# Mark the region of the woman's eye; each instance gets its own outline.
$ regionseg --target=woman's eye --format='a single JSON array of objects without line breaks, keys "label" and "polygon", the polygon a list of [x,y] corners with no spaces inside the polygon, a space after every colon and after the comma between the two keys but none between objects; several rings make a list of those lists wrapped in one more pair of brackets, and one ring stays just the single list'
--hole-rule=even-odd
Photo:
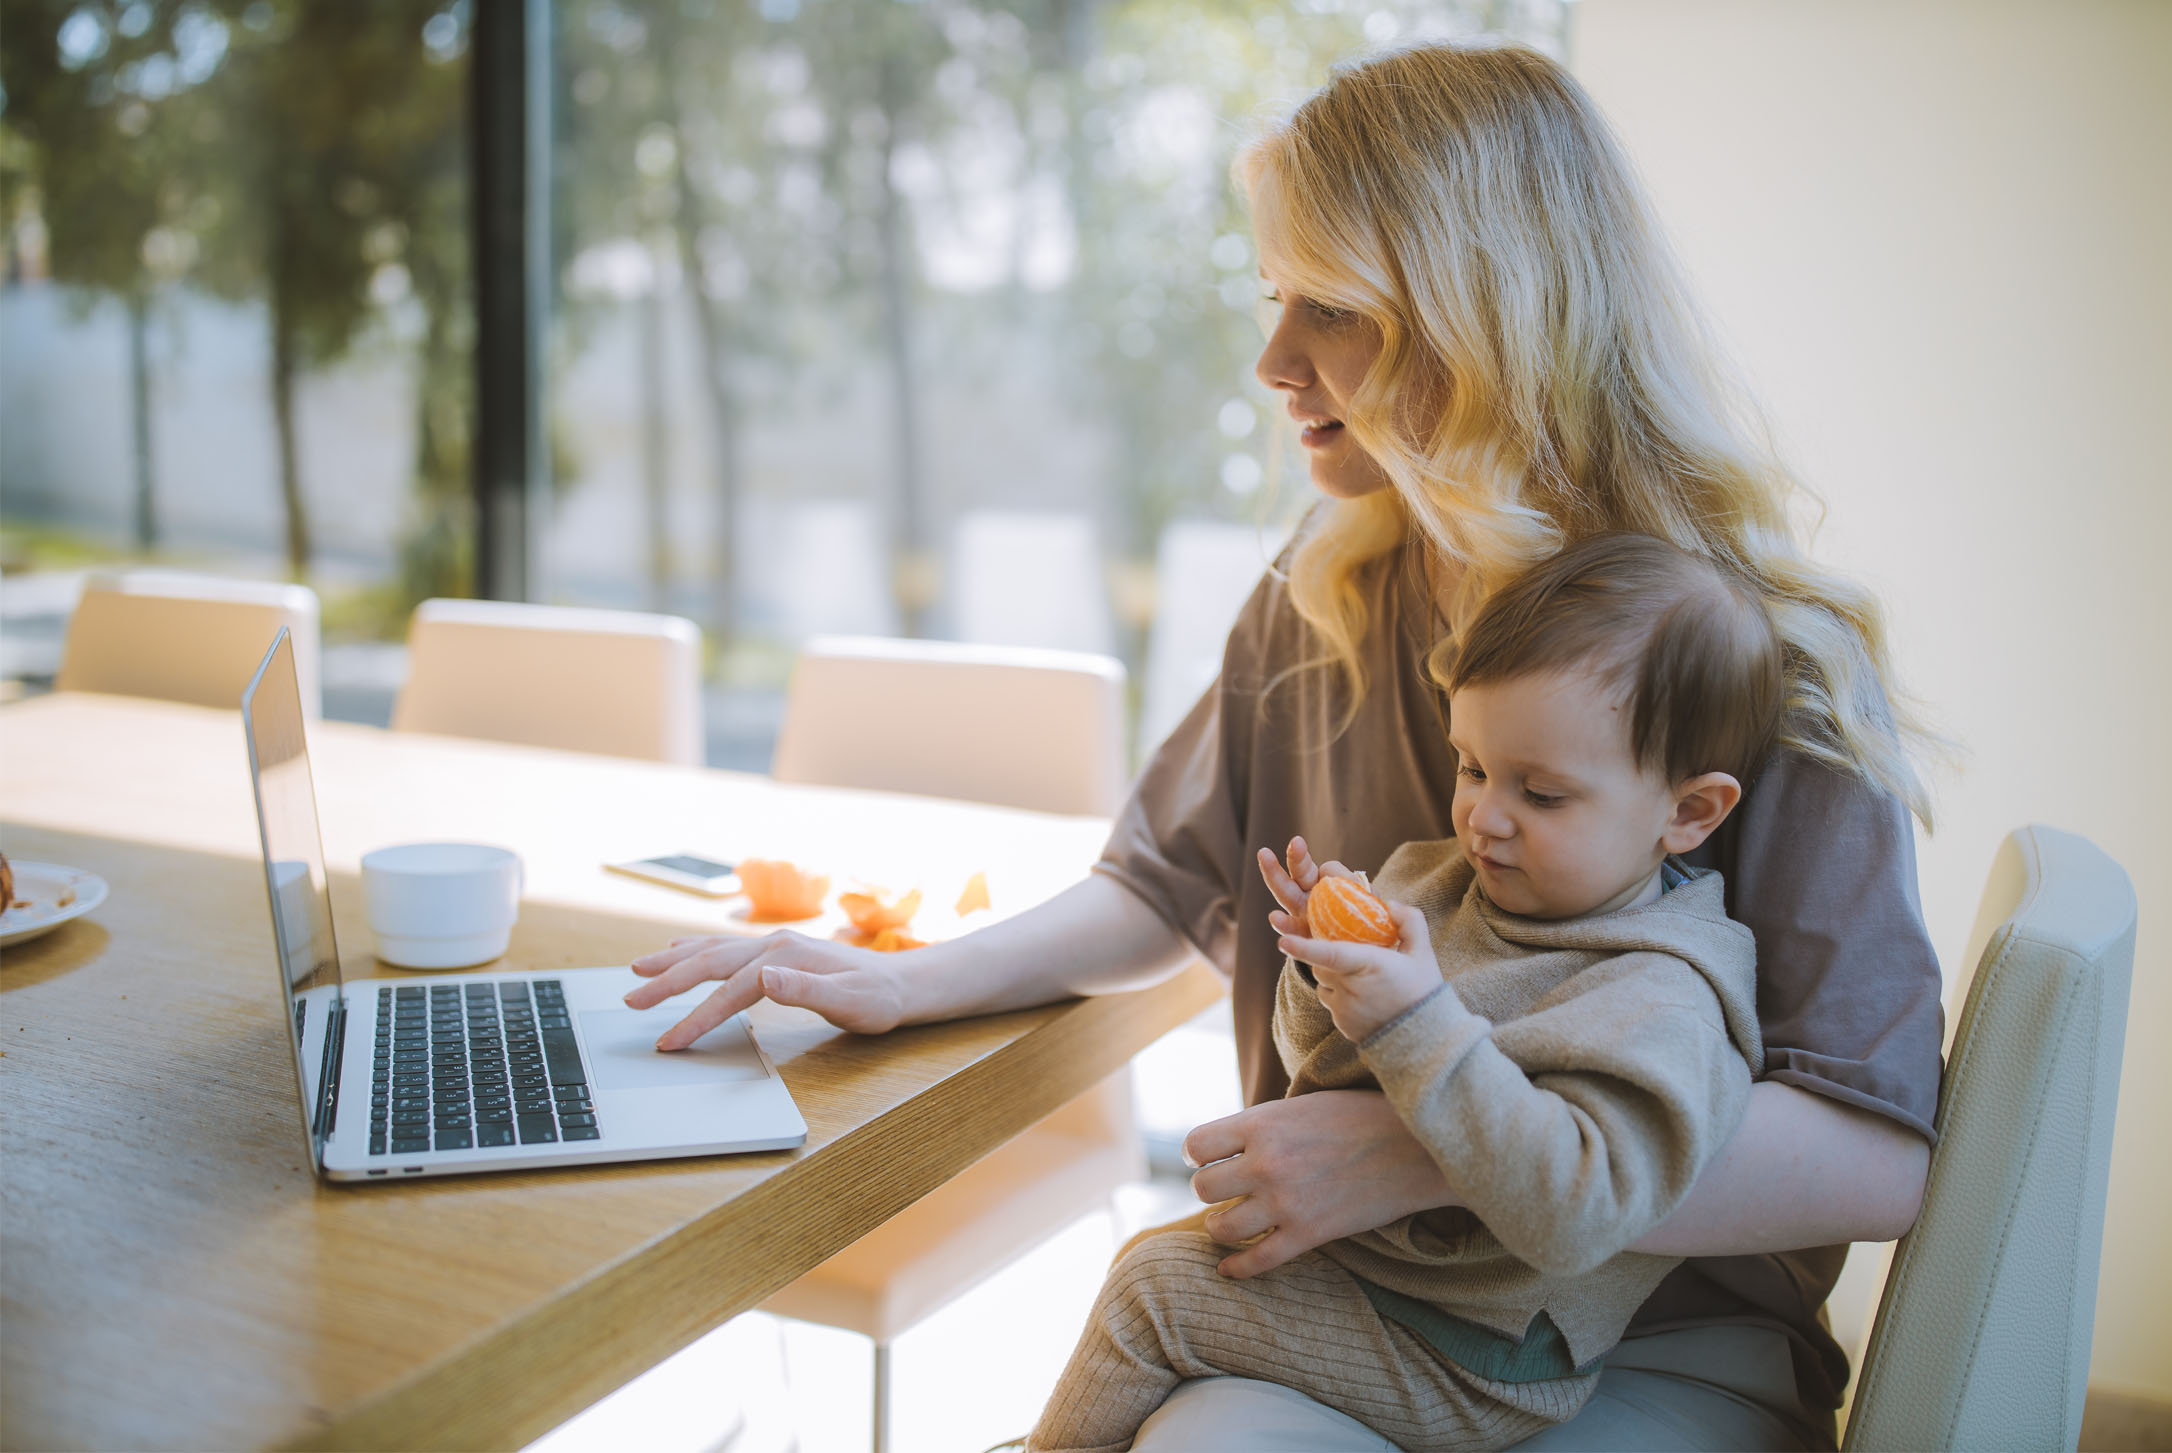
[{"label": "woman's eye", "polygon": [[1334,325],[1342,323],[1355,315],[1352,310],[1333,307],[1325,304],[1307,300],[1305,304],[1306,309],[1324,325]]}]

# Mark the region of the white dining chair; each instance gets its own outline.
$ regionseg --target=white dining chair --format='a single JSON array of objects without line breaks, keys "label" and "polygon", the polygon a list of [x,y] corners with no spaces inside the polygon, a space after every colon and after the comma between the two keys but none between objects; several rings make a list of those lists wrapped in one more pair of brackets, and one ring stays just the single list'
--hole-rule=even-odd
[{"label": "white dining chair", "polygon": [[1142,758],[1153,750],[1189,711],[1220,670],[1225,643],[1249,595],[1281,548],[1281,531],[1264,531],[1257,526],[1205,520],[1176,520],[1164,529],[1157,549],[1155,604],[1145,660],[1139,738]]},{"label": "white dining chair", "polygon": [[1060,511],[970,510],[960,516],[953,535],[950,605],[956,637],[976,644],[1028,646],[1106,654],[1115,643],[1107,587],[1095,523],[1085,513]]},{"label": "white dining chair", "polygon": [[[778,780],[913,792],[1064,813],[1107,814],[1124,794],[1123,667],[1115,659],[1059,652],[864,638],[824,638],[808,643],[795,667],[773,768]],[[1145,1174],[1132,1112],[1129,1073],[1111,1077],[765,1301],[766,1312],[857,1332],[875,1341],[874,1448],[883,1453],[889,1438],[890,1346],[897,1337]]]},{"label": "white dining chair", "polygon": [[690,765],[704,760],[701,630],[685,618],[634,612],[489,601],[432,599],[418,606],[410,621],[408,674],[394,705],[392,728]]},{"label": "white dining chair", "polygon": [[70,618],[55,683],[56,690],[112,693],[238,710],[243,692],[281,626],[291,631],[305,714],[317,718],[322,707],[320,609],[317,595],[306,586],[154,569],[136,569],[92,574]]},{"label": "white dining chair", "polygon": [[805,644],[794,667],[771,771],[777,780],[908,792],[1071,814],[1111,815],[1120,804],[1128,782],[1123,722],[1126,674],[1120,661],[1091,653],[870,637],[818,637]]}]

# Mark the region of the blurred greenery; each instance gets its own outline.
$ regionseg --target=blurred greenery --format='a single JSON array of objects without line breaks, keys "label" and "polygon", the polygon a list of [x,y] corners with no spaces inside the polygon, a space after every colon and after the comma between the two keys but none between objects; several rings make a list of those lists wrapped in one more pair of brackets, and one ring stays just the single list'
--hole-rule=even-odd
[{"label": "blurred greenery", "polygon": [[[1390,40],[1489,29],[1558,49],[1559,0],[561,0],[554,7],[553,251],[559,295],[551,368],[560,378],[607,327],[636,334],[642,420],[635,432],[647,599],[669,608],[675,578],[701,580],[721,653],[766,676],[770,648],[738,645],[751,433],[781,400],[830,397],[841,425],[879,433],[886,476],[869,484],[889,533],[893,593],[909,630],[926,625],[944,500],[1033,505],[1034,479],[993,479],[932,491],[926,422],[933,394],[974,399],[1032,362],[1062,390],[1046,411],[1106,445],[1095,509],[1135,655],[1155,542],[1179,514],[1249,519],[1257,508],[1269,406],[1253,384],[1255,261],[1227,167],[1252,117],[1319,84],[1330,61]],[[394,573],[341,606],[342,619],[395,634],[412,601],[471,587],[474,338],[466,143],[470,0],[7,0],[0,53],[0,232],[11,282],[40,269],[84,303],[118,299],[132,320],[135,545],[157,549],[163,516],[149,432],[146,321],[185,291],[261,309],[286,566],[303,579],[320,551],[296,385],[378,339],[406,359],[415,429]],[[692,398],[705,445],[708,539],[674,528],[673,404]],[[553,404],[553,474],[564,491],[597,472],[580,450],[628,446],[569,434]],[[697,388],[667,389],[666,308],[693,320]],[[949,257],[960,235],[999,240]]]}]

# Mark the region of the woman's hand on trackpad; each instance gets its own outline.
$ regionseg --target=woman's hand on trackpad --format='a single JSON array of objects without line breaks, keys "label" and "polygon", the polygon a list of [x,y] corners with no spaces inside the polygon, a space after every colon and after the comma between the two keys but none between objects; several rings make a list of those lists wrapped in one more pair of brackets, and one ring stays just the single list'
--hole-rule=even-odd
[{"label": "woman's hand on trackpad", "polygon": [[656,1041],[658,1050],[681,1050],[727,1019],[761,999],[811,1010],[843,1030],[867,1034],[884,1033],[900,1024],[904,1007],[895,977],[894,956],[812,937],[786,930],[758,937],[706,936],[674,940],[669,947],[632,962],[634,972],[650,980],[624,996],[630,1008],[646,1009],[710,981],[720,986]]}]

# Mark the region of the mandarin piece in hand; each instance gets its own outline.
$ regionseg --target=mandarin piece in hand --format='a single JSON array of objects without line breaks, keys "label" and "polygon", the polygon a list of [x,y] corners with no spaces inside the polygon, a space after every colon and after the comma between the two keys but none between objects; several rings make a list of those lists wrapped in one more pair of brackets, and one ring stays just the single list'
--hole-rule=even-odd
[{"label": "mandarin piece in hand", "polygon": [[838,904],[857,930],[866,935],[876,935],[888,929],[903,929],[909,924],[921,901],[921,892],[917,889],[893,900],[883,890],[874,889],[866,892],[847,892],[839,895]]},{"label": "mandarin piece in hand", "polygon": [[1305,915],[1314,938],[1394,947],[1401,938],[1386,905],[1356,878],[1322,875],[1306,901]]},{"label": "mandarin piece in hand", "polygon": [[985,872],[976,872],[967,882],[954,907],[955,914],[962,917],[976,910],[991,909],[991,902]]},{"label": "mandarin piece in hand", "polygon": [[750,903],[749,918],[761,921],[795,921],[813,917],[820,913],[829,885],[828,876],[808,872],[787,861],[748,859],[739,862],[737,869],[742,889]]},{"label": "mandarin piece in hand", "polygon": [[902,929],[890,927],[875,933],[864,946],[876,952],[900,952],[927,946],[927,941],[917,939],[905,933]]}]

